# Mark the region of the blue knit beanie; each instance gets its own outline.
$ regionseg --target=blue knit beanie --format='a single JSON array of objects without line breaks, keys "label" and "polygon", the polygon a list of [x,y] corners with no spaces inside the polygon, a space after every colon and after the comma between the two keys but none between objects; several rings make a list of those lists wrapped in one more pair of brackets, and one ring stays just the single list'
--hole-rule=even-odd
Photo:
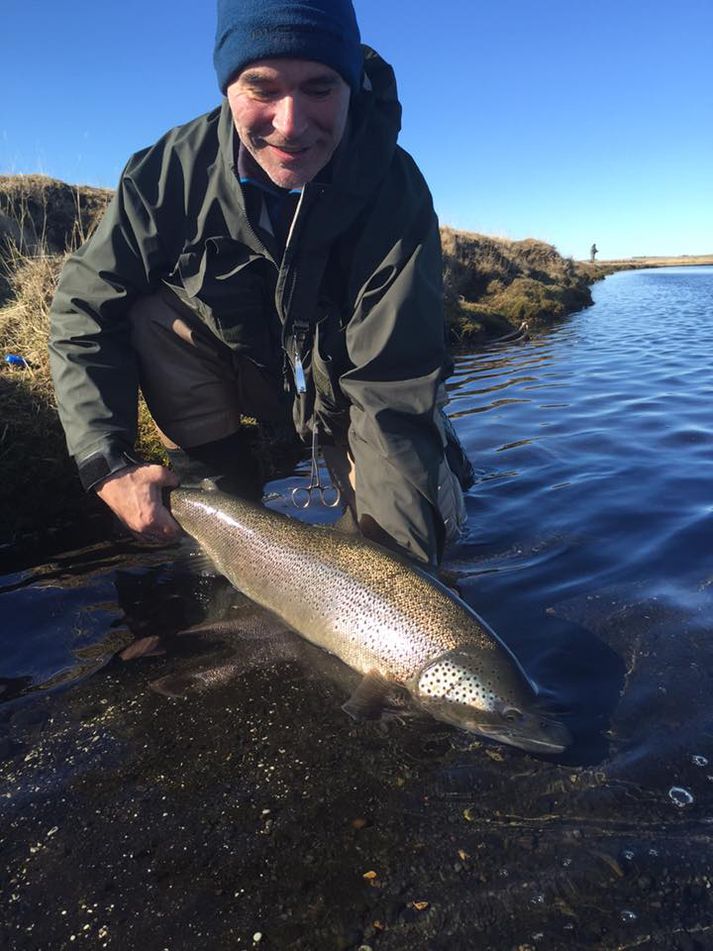
[{"label": "blue knit beanie", "polygon": [[216,41],[214,53],[214,63],[220,88],[223,93],[239,71],[252,62],[263,59],[284,57],[315,61],[328,65],[341,75],[353,90],[358,90],[361,84],[363,61],[359,30],[351,0],[218,0]]}]

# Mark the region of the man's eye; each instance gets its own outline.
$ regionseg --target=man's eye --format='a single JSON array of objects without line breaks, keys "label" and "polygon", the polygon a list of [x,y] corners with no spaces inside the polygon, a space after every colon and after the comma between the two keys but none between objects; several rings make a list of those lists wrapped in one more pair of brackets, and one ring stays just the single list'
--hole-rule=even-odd
[{"label": "man's eye", "polygon": [[272,101],[276,98],[276,94],[265,90],[255,90],[251,93],[251,97],[261,102],[268,102]]},{"label": "man's eye", "polygon": [[276,97],[276,90],[261,84],[249,84],[243,88],[242,93],[253,99],[261,101],[269,101]]}]

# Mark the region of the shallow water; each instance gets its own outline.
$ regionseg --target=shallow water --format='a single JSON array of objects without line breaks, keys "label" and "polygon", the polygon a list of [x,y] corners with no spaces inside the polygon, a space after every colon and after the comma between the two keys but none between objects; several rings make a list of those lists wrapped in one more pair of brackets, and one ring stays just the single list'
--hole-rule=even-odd
[{"label": "shallow water", "polygon": [[[468,496],[469,534],[446,560],[465,598],[490,622],[561,709],[576,737],[575,747],[561,759],[543,760],[421,720],[355,725],[339,710],[353,681],[339,663],[288,637],[179,633],[205,620],[224,621],[250,614],[250,607],[219,580],[190,575],[170,551],[141,551],[129,544],[100,544],[1,577],[0,739],[3,866],[8,869],[4,937],[11,948],[57,948],[84,940],[107,946],[252,948],[256,943],[279,948],[548,948],[713,948],[712,865],[713,799],[713,492],[713,268],[674,268],[616,274],[594,288],[595,305],[548,332],[457,359],[450,410],[480,477]],[[233,679],[187,701],[170,700],[146,689],[158,677],[220,663],[231,665]],[[124,663],[117,652],[147,635],[159,638],[161,654]],[[272,504],[284,510],[296,477],[272,484]]]}]

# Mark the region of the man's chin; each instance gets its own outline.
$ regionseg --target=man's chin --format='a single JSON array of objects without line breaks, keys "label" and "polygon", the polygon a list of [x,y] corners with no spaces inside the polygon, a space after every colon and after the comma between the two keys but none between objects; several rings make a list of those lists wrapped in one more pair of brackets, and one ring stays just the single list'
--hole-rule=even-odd
[{"label": "man's chin", "polygon": [[273,174],[268,173],[274,184],[281,188],[292,190],[301,189],[312,178],[292,172],[284,173],[279,171]]},{"label": "man's chin", "polygon": [[263,166],[264,170],[274,184],[284,189],[288,189],[292,190],[300,188],[312,179],[317,172],[312,172],[308,169],[298,168],[285,168],[280,165],[267,167]]},{"label": "man's chin", "polygon": [[315,177],[322,167],[319,157],[310,150],[297,153],[286,152],[269,146],[255,153],[255,157],[272,182],[282,188],[293,189],[300,188]]}]

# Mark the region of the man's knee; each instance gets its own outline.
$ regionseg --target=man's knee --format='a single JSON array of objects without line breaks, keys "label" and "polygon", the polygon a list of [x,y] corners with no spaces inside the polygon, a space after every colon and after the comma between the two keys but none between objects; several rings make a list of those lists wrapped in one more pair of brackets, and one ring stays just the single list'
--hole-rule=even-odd
[{"label": "man's knee", "polygon": [[167,443],[185,447],[211,442],[231,435],[240,426],[241,412],[238,382],[230,351],[194,318],[179,312],[167,303],[161,293],[139,299],[132,307],[129,314],[132,330],[132,344],[137,355],[141,388],[152,416]]}]

